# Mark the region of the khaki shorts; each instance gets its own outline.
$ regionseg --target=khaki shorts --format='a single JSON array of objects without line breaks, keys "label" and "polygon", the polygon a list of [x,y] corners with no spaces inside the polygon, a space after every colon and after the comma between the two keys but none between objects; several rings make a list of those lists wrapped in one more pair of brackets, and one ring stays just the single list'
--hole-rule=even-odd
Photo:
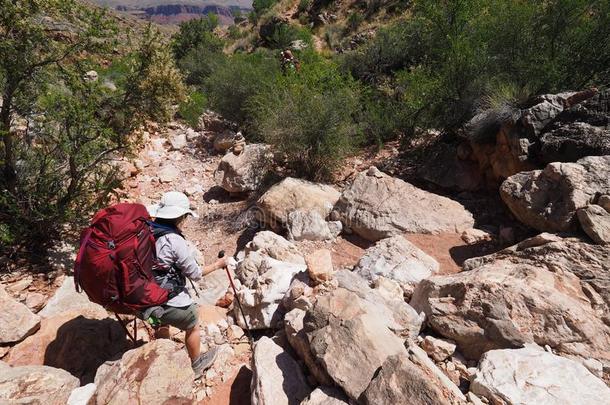
[{"label": "khaki shorts", "polygon": [[184,331],[195,327],[198,323],[198,307],[196,303],[194,303],[186,307],[174,307],[163,305],[165,312],[160,319],[161,325],[170,325]]}]

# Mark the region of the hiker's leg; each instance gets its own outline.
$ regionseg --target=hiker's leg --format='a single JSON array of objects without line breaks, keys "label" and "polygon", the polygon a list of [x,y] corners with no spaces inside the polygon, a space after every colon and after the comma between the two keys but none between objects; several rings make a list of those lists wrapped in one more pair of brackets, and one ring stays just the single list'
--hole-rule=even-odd
[{"label": "hiker's leg", "polygon": [[197,325],[190,329],[186,330],[185,345],[189,356],[192,361],[198,358],[200,354],[201,339],[200,336],[200,329],[199,325]]}]

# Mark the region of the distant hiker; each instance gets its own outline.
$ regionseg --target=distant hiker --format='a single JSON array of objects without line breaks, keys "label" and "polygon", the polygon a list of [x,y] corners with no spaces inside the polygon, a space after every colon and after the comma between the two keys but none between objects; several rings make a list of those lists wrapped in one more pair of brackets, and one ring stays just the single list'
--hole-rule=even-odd
[{"label": "distant hiker", "polygon": [[197,305],[192,299],[186,287],[186,278],[196,282],[203,276],[232,264],[232,258],[222,258],[201,269],[194,256],[194,249],[190,248],[179,227],[188,216],[198,217],[190,208],[188,197],[184,193],[172,191],[164,194],[158,204],[147,207],[151,217],[155,218],[152,227],[159,266],[153,272],[156,281],[161,287],[169,290],[169,299],[165,304],[147,309],[141,314],[144,319],[152,319],[152,323],[157,324],[156,334],[157,338],[170,338],[169,331],[169,326],[173,326],[186,332],[185,343],[196,378],[200,378],[205,370],[211,366],[216,358],[217,350],[212,349],[203,354],[200,353],[200,334],[199,317]]},{"label": "distant hiker", "polygon": [[287,72],[296,72],[300,71],[300,63],[292,53],[291,50],[288,49],[281,52],[281,66],[283,74],[287,74]]}]

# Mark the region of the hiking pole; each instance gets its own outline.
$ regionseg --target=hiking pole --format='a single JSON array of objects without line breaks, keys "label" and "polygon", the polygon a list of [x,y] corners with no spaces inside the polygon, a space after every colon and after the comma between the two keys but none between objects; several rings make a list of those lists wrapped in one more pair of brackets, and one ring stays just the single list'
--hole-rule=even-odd
[{"label": "hiking pole", "polygon": [[[227,273],[228,278],[233,291],[235,300],[237,303],[241,313],[244,324],[251,348],[253,351],[253,340],[247,320],[244,313],[242,305],[238,296],[237,291],[228,266],[226,266],[225,269]],[[223,258],[225,255],[225,251],[221,250],[218,254],[218,258]]]}]

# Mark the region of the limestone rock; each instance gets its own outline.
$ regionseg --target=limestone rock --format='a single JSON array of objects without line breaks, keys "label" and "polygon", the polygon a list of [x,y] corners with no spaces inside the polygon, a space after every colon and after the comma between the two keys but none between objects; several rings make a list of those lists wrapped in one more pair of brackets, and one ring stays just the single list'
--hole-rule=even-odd
[{"label": "limestone rock", "polygon": [[171,183],[176,180],[180,176],[180,172],[175,166],[171,165],[166,165],[159,171],[158,175],[159,181],[162,183]]},{"label": "limestone rock", "polygon": [[386,278],[382,276],[378,276],[373,284],[373,288],[382,296],[388,300],[404,300],[404,291],[397,282],[391,279]]},{"label": "limestone rock", "polygon": [[579,279],[571,273],[554,272],[529,264],[499,260],[465,272],[443,276],[434,276],[421,282],[416,288],[410,304],[417,310],[425,312],[428,325],[438,334],[456,342],[461,352],[469,359],[477,359],[488,350],[503,348],[519,348],[528,343],[536,343],[542,346],[547,345],[561,354],[595,358],[603,362],[610,361],[610,327],[601,320],[581,287]]},{"label": "limestone rock", "polygon": [[610,194],[610,156],[595,156],[584,158],[575,163],[549,163],[544,170],[538,170],[520,173],[510,177],[503,183],[500,190],[502,198],[514,215],[523,223],[540,231],[550,232],[575,230],[577,225],[576,216],[577,210],[588,205],[597,194]]},{"label": "limestone rock", "polygon": [[569,404],[588,405],[596,405],[608,403],[610,398],[610,389],[599,379],[592,374],[583,366],[575,361],[557,356],[537,348],[528,347],[516,350],[494,350],[487,353],[482,358],[471,386],[471,391],[480,396],[485,397],[493,403],[500,403],[509,405],[526,404],[538,404],[561,405]]},{"label": "limestone rock", "polygon": [[337,389],[332,387],[322,386],[315,389],[300,405],[348,405],[348,400],[344,393]]},{"label": "limestone rock", "polygon": [[73,389],[79,387],[79,381],[66,371],[46,366],[32,366],[12,367],[8,366],[4,363],[0,362],[0,403],[7,404],[35,404],[58,405],[65,405]]},{"label": "limestone rock", "polygon": [[180,150],[186,147],[187,145],[187,139],[186,134],[176,134],[172,136],[171,136],[169,140],[171,146],[170,150]]},{"label": "limestone rock", "polygon": [[306,258],[307,270],[310,277],[315,283],[323,283],[331,280],[334,273],[334,270],[332,261],[331,252],[327,249],[319,249],[309,254]]},{"label": "limestone rock", "polygon": [[355,294],[342,289],[338,289],[329,295],[319,297],[312,311],[307,314],[304,321],[304,329],[308,337],[312,353],[318,363],[322,365],[333,381],[345,391],[350,398],[357,400],[366,389],[378,369],[388,357],[397,354],[406,354],[406,350],[401,339],[394,335],[381,320],[365,312],[359,304],[360,300]]},{"label": "limestone rock", "polygon": [[479,243],[492,241],[493,237],[491,234],[483,230],[472,228],[474,229],[469,229],[464,231],[461,236],[462,240],[469,245],[477,244]]},{"label": "limestone rock", "polygon": [[311,210],[306,211],[302,210],[296,210],[289,213],[287,224],[289,239],[298,241],[305,240],[313,240],[313,241],[334,239],[338,234],[335,226],[331,231],[331,228],[325,220],[317,211]]},{"label": "limestone rock", "polygon": [[[345,290],[361,299],[355,301],[354,305],[360,307],[362,311],[371,315],[375,318],[383,323],[389,329],[399,336],[405,338],[409,341],[413,341],[418,336],[424,319],[423,315],[421,315],[402,299],[389,299],[380,294],[377,290],[370,288],[368,284],[363,278],[352,272],[347,270],[340,270],[335,273],[335,277],[341,290]],[[351,295],[344,293],[346,301]]]},{"label": "limestone rock", "polygon": [[384,361],[379,372],[372,381],[362,396],[362,403],[366,405],[390,404],[442,405],[453,404],[451,394],[441,388],[434,375],[422,367],[418,366],[411,361],[408,356],[403,354],[389,357]]},{"label": "limestone rock", "polygon": [[256,342],[253,357],[253,363],[252,394],[251,399],[252,405],[287,405],[300,404],[302,400],[308,396],[311,390],[298,364],[292,357],[270,338],[264,336]]},{"label": "limestone rock", "polygon": [[304,318],[307,311],[296,308],[286,314],[284,321],[286,337],[290,345],[298,356],[305,364],[311,374],[319,384],[326,385],[333,385],[332,380],[322,365],[318,364],[311,350],[307,336],[304,330]]},{"label": "limestone rock", "polygon": [[222,159],[215,173],[215,180],[217,185],[229,192],[234,193],[250,192],[256,190],[262,183],[269,170],[271,159],[271,154],[269,146],[261,144],[251,144],[245,146],[243,152],[238,155],[231,153],[227,153]]},{"label": "limestone rock", "polygon": [[192,403],[193,373],[188,356],[185,350],[171,340],[165,339],[159,339],[138,348],[126,352],[120,360],[102,365],[95,378],[95,383],[98,387],[95,396],[96,404],[114,404],[121,405],[135,403],[155,405],[167,404],[171,401],[178,403]]},{"label": "limestone rock", "polygon": [[272,187],[258,200],[257,205],[260,210],[261,220],[273,229],[280,229],[284,227],[287,222],[290,213],[297,210],[310,211],[315,211],[325,220],[339,198],[340,193],[332,187],[327,185],[314,183],[299,179],[291,178],[287,178]]},{"label": "limestone rock", "polygon": [[117,321],[109,318],[103,319],[88,319],[75,312],[66,312],[64,314],[42,319],[40,330],[14,347],[5,359],[10,364],[14,366],[33,365],[46,365],[66,370],[76,377],[80,379],[82,383],[89,383],[93,381],[97,368],[105,362],[122,354],[128,347],[128,342],[124,331]]},{"label": "limestone rock", "polygon": [[98,386],[92,383],[90,383],[83,386],[77,388],[72,391],[69,398],[68,397],[67,405],[93,405],[92,399]]},{"label": "limestone rock", "polygon": [[29,292],[26,297],[25,304],[28,308],[34,312],[38,312],[45,306],[46,302],[46,298],[43,294],[35,292]]},{"label": "limestone rock", "polygon": [[386,277],[399,283],[403,289],[407,286],[411,285],[415,285],[425,278],[439,271],[439,265],[436,261],[400,235],[380,240],[372,247],[366,250],[363,256],[355,267],[353,271],[371,283],[375,282],[379,276]]},{"label": "limestone rock", "polygon": [[447,198],[433,194],[417,188],[399,179],[387,175],[373,168],[358,174],[352,184],[344,191],[336,205],[335,209],[345,226],[364,238],[373,241],[406,232],[415,233],[434,233],[444,231],[456,232],[471,228],[474,223],[472,216],[461,204]]},{"label": "limestone rock", "polygon": [[236,271],[236,276],[242,285],[237,293],[249,325],[243,325],[242,315],[238,313],[239,309],[235,305],[235,314],[236,320],[240,327],[245,328],[249,326],[252,329],[263,329],[273,327],[281,321],[283,314],[280,304],[289,288],[294,275],[307,270],[305,265],[283,262],[262,254],[257,251],[251,251],[239,265]]},{"label": "limestone rock", "polygon": [[222,153],[226,152],[233,147],[234,142],[238,139],[238,134],[235,132],[230,130],[226,130],[220,133],[219,133],[214,137],[213,146],[215,150]]},{"label": "limestone rock", "polygon": [[0,312],[0,345],[18,342],[35,332],[40,327],[40,317],[34,314],[24,305],[16,301],[8,295],[2,286],[0,286],[0,308],[3,308]]},{"label": "limestone rock", "polygon": [[431,336],[426,336],[422,343],[422,347],[428,355],[438,362],[442,362],[448,358],[455,352],[456,346],[454,343],[442,339],[438,339]]},{"label": "limestone rock", "polygon": [[610,213],[600,206],[598,205],[588,205],[587,207],[581,208],[577,211],[577,216],[581,226],[587,235],[597,243],[603,245],[610,243]]},{"label": "limestone rock", "polygon": [[38,314],[43,317],[47,318],[64,314],[65,312],[78,311],[81,315],[97,318],[102,318],[108,315],[107,311],[101,306],[90,301],[84,292],[78,293],[75,289],[73,277],[66,277],[59,288],[45,306]]},{"label": "limestone rock", "polygon": [[288,241],[276,233],[269,231],[261,231],[256,234],[253,239],[246,246],[246,254],[252,251],[256,251],[277,260],[298,264],[306,264],[302,254],[293,242]]},{"label": "limestone rock", "polygon": [[608,309],[610,305],[610,247],[591,244],[575,237],[563,238],[553,234],[543,233],[513,246],[491,255],[470,259],[464,262],[464,270],[471,270],[498,261],[507,261],[514,264],[527,264],[545,269],[552,272],[563,273],[573,273],[580,279],[582,288],[593,307],[599,307],[601,311],[600,316],[610,316]]}]

